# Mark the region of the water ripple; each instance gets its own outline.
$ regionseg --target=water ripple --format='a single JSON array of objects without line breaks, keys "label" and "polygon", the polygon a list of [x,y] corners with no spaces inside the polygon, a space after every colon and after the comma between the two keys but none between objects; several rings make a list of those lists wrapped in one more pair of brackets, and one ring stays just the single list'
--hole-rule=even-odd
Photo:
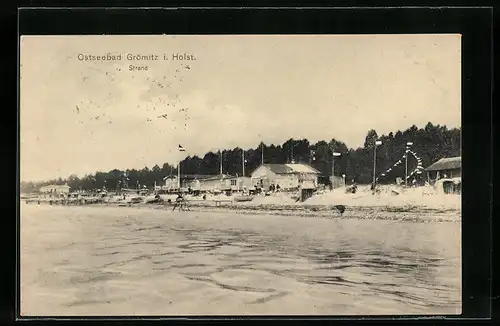
[{"label": "water ripple", "polygon": [[[455,248],[445,240],[443,234],[458,234],[456,224],[414,224],[405,222],[322,220],[274,217],[223,216],[215,215],[171,214],[165,217],[165,212],[139,213],[135,216],[115,216],[114,220],[98,225],[100,211],[96,210],[84,218],[78,219],[73,237],[55,236],[57,220],[64,220],[60,215],[50,223],[37,223],[29,231],[42,237],[36,246],[25,246],[23,261],[38,260],[37,269],[29,274],[29,268],[22,267],[27,275],[33,275],[27,284],[39,284],[41,291],[52,294],[51,307],[87,307],[88,311],[103,305],[116,305],[134,302],[137,308],[151,299],[150,306],[173,306],[178,301],[193,302],[201,306],[219,298],[228,304],[240,302],[242,309],[238,313],[245,314],[245,307],[279,303],[284,309],[275,313],[288,313],[286,308],[299,295],[302,302],[296,307],[352,307],[367,307],[365,313],[393,307],[396,313],[455,311],[460,308],[460,248]],[[57,296],[63,289],[72,293],[71,298],[61,299]],[[58,214],[68,214],[62,209]],[[343,312],[328,311],[332,314]],[[131,313],[130,308],[123,313]]]}]

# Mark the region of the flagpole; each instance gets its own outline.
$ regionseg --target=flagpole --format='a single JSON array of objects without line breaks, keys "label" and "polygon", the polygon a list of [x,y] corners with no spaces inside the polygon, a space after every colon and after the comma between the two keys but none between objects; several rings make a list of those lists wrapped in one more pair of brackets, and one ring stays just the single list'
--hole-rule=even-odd
[{"label": "flagpole", "polygon": [[179,158],[177,171],[178,173],[178,188],[180,193],[181,187],[181,182],[180,175],[181,177],[180,171],[180,167],[181,159]]},{"label": "flagpole", "polygon": [[[179,157],[179,158],[177,170],[178,176],[178,185],[179,193],[181,190],[181,176],[180,169],[182,158],[182,156]],[[179,144],[178,150],[181,152],[183,152],[185,151],[184,147],[183,147]]]},{"label": "flagpole", "polygon": [[245,174],[245,159],[244,152],[245,152],[243,148],[242,150],[242,175],[244,178]]},{"label": "flagpole", "polygon": [[406,167],[408,167],[407,163],[408,159],[407,161],[408,151],[408,147],[407,147],[405,155],[405,189],[407,186],[407,178],[408,178],[407,174],[408,174],[407,172],[408,168]]},{"label": "flagpole", "polygon": [[382,145],[382,141],[378,140],[375,140],[374,146],[374,150],[373,167],[373,176],[372,187],[375,187],[377,179],[376,178],[376,158],[377,146]]},{"label": "flagpole", "polygon": [[222,176],[223,172],[223,162],[222,164],[223,157],[222,150],[220,150],[220,173]]},{"label": "flagpole", "polygon": [[410,146],[414,145],[413,144],[412,142],[408,142],[406,143],[405,160],[405,188],[407,187],[408,171],[408,165],[407,163],[408,159],[407,159],[409,151]]},{"label": "flagpole", "polygon": [[377,146],[375,142],[374,152],[373,165],[373,174],[372,187],[376,186],[375,185],[376,179],[376,154]]},{"label": "flagpole", "polygon": [[264,154],[263,149],[264,151],[263,145],[264,145],[262,141],[261,146],[261,163],[263,166],[264,162]]}]

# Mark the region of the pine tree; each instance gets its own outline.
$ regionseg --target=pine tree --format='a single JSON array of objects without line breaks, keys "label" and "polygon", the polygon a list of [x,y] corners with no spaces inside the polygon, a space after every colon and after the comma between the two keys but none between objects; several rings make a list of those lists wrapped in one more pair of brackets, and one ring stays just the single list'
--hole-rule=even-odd
[{"label": "pine tree", "polygon": [[[404,156],[407,141],[413,142],[412,151],[418,153],[424,167],[428,166],[441,158],[461,155],[461,128],[448,129],[446,126],[434,125],[430,122],[421,129],[414,125],[404,130],[379,136],[374,129],[367,131],[363,147],[349,149],[344,143],[333,138],[329,142],[322,140],[312,144],[306,139],[295,139],[291,138],[281,144],[269,144],[259,143],[255,148],[245,150],[245,173],[248,177],[261,163],[261,154],[264,149],[264,163],[290,163],[292,159],[296,162],[309,163],[325,176],[331,176],[333,151],[341,153],[335,160],[335,175],[339,176],[345,173],[347,182],[354,180],[358,183],[370,183],[373,176],[373,157],[375,140],[381,140],[382,144],[377,147],[377,158],[376,171],[378,176],[392,166]],[[98,171],[94,174],[86,175],[79,179],[76,175],[71,175],[67,178],[59,178],[38,183],[26,181],[21,182],[21,192],[34,192],[42,186],[50,184],[63,184],[68,183],[72,190],[85,189],[83,190],[102,189],[105,185],[108,190],[116,189],[120,181],[125,185],[125,176],[129,178],[128,183],[129,188],[135,188],[138,184],[152,187],[155,181],[160,184],[163,178],[170,175],[177,175],[177,166],[164,163],[160,166],[156,165],[150,170],[147,166],[140,170],[130,169],[123,171],[116,169],[106,172]],[[187,156],[181,163],[181,174],[192,174],[215,175],[219,174],[220,164],[220,153],[207,152],[202,158],[197,156]],[[224,172],[233,175],[242,175],[242,148],[236,148],[223,150],[223,162]],[[380,183],[393,183],[397,177],[404,177],[404,164],[400,164],[392,169],[385,177],[380,179]],[[413,156],[408,156],[409,172],[416,167],[417,161]],[[315,161],[311,155],[313,150],[315,154]]]}]

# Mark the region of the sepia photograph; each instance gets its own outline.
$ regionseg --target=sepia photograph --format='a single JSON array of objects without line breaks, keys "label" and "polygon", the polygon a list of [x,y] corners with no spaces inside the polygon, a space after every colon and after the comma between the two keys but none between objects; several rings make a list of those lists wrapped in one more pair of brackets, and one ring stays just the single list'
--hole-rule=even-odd
[{"label": "sepia photograph", "polygon": [[458,315],[462,313],[461,180],[461,34],[342,34],[332,35],[72,35],[21,36],[19,59],[19,164],[20,316],[161,316],[294,315],[340,316],[383,315]]}]

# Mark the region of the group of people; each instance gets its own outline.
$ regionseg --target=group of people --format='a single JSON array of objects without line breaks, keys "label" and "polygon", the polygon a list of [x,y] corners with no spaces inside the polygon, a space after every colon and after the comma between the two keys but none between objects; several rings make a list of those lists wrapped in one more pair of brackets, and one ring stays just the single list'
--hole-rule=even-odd
[{"label": "group of people", "polygon": [[346,193],[350,193],[355,194],[357,191],[357,187],[356,183],[353,183],[353,184],[347,187],[346,188]]},{"label": "group of people", "polygon": [[182,193],[178,193],[178,195],[176,199],[173,207],[173,211],[175,211],[176,208],[179,208],[179,211],[187,209],[188,211],[187,202]]},{"label": "group of people", "polygon": [[277,185],[271,184],[269,187],[269,191],[272,192],[278,192],[280,191],[280,187],[278,183]]},{"label": "group of people", "polygon": [[269,187],[267,192],[266,191],[263,185],[261,184],[255,184],[254,187],[253,193],[258,194],[260,194],[264,192],[266,193],[269,192],[270,193],[279,192],[281,189],[282,188],[278,185],[280,184],[271,184]]}]

